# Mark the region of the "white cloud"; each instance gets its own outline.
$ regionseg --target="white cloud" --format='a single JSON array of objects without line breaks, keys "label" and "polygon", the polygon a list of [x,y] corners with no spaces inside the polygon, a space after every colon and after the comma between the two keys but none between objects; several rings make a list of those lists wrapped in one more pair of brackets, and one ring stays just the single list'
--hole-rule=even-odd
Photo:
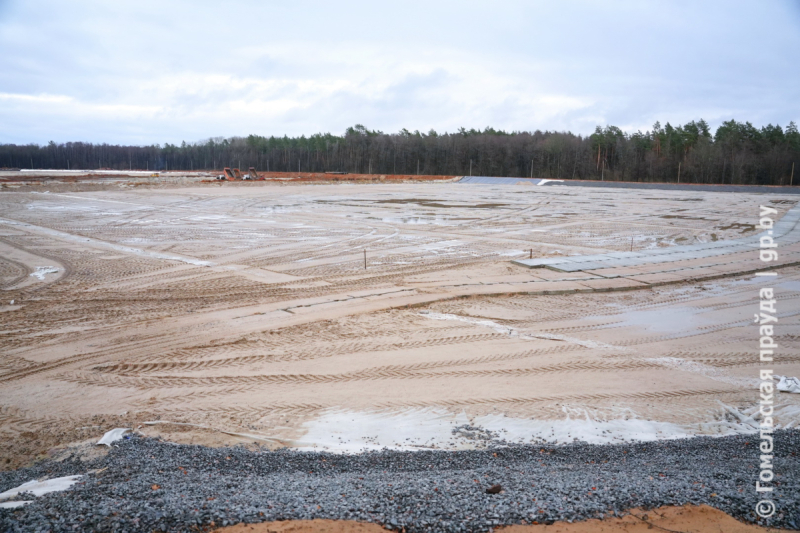
[{"label": "white cloud", "polygon": [[35,103],[40,104],[45,103],[68,103],[73,101],[73,99],[67,96],[61,95],[50,95],[44,94],[40,95],[20,94],[0,93],[0,100],[11,102],[30,103]]},{"label": "white cloud", "polygon": [[476,3],[411,1],[396,5],[371,2],[328,3],[202,2],[17,2],[2,4],[0,21],[0,119],[8,126],[0,132],[0,142],[44,142],[50,139],[145,143],[190,141],[219,135],[339,133],[356,122],[387,131],[491,126],[511,130],[568,130],[589,134],[596,124],[615,124],[627,129],[647,129],[657,120],[677,123],[704,117],[713,124],[729,118],[785,124],[800,117],[794,51],[800,49],[797,12],[788,1],[757,5],[746,3],[631,2],[597,3],[585,1]]}]

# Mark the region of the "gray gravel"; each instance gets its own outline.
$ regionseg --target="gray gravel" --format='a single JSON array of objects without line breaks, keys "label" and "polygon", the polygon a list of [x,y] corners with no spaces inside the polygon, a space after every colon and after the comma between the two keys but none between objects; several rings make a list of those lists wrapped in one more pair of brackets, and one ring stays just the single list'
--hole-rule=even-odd
[{"label": "gray gravel", "polygon": [[[482,532],[503,524],[576,520],[623,513],[629,508],[706,503],[745,521],[754,521],[755,483],[758,472],[758,439],[751,437],[698,438],[627,445],[510,446],[478,451],[451,452],[435,451],[401,452],[387,450],[353,455],[288,451],[254,452],[239,447],[218,449],[168,443],[134,436],[117,444],[106,457],[83,462],[74,457],[61,462],[48,461],[27,469],[0,473],[0,492],[34,478],[81,474],[106,467],[102,472],[89,474],[69,491],[44,495],[28,506],[13,510],[0,510],[0,532],[68,531],[194,531],[241,522],[323,518],[368,521],[407,531]],[[800,430],[776,432],[775,469],[777,513],[765,524],[798,530],[800,521]],[[498,483],[503,487],[500,494],[486,494],[486,489]]]}]

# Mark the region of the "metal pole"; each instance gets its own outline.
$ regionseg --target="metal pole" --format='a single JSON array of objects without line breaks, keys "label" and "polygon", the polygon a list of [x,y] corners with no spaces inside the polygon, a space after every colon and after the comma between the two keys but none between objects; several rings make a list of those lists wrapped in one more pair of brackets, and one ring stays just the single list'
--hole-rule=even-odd
[{"label": "metal pole", "polygon": [[792,166],[792,168],[790,180],[790,186],[793,185],[793,177],[795,164],[793,161]]},{"label": "metal pole", "polygon": [[363,252],[364,256],[364,268],[366,271],[367,267],[366,250],[365,248]]}]

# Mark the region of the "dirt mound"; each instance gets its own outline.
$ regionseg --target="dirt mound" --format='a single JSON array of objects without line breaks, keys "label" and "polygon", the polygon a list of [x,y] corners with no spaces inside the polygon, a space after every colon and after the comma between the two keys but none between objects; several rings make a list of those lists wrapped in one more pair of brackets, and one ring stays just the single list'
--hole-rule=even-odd
[{"label": "dirt mound", "polygon": [[560,522],[550,525],[536,525],[522,526],[518,525],[502,528],[503,533],[647,533],[655,531],[666,531],[686,533],[716,533],[720,532],[731,533],[751,533],[773,531],[777,530],[744,523],[738,521],[720,510],[704,505],[675,507],[667,506],[652,510],[644,511],[639,509],[631,510],[629,515],[619,518],[612,518],[601,520],[594,519],[581,522],[571,523]]},{"label": "dirt mound", "polygon": [[[599,520],[595,519],[573,523],[558,522],[550,525],[516,525],[498,529],[504,533],[649,533],[653,531],[669,531],[685,533],[707,533],[724,531],[728,533],[752,533],[772,531],[776,530],[743,523],[712,507],[702,505],[675,507],[667,506],[647,511],[636,509],[624,517]],[[385,531],[380,525],[350,521],[320,520],[267,522],[258,524],[240,524],[215,530],[220,533],[377,533]]]},{"label": "dirt mound", "polygon": [[384,174],[332,173],[318,172],[314,173],[302,172],[258,172],[259,179],[298,182],[312,182],[316,181],[331,182],[364,181],[445,181],[454,179],[456,176],[426,175],[402,175]]},{"label": "dirt mound", "polygon": [[280,521],[255,524],[239,524],[219,529],[215,531],[229,533],[247,533],[251,532],[268,533],[378,533],[387,531],[377,524],[360,522],[315,519],[315,520]]}]

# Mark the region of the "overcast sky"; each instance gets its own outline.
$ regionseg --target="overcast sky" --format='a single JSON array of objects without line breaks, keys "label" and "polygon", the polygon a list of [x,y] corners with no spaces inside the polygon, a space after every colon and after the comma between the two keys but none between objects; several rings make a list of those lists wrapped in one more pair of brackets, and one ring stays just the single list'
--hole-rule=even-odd
[{"label": "overcast sky", "polygon": [[0,0],[0,143],[84,141],[135,144],[195,142],[213,136],[339,133],[357,123],[384,131],[496,127],[508,130],[567,130],[587,135],[597,125],[614,124],[626,131],[647,130],[656,120],[678,124],[704,117],[713,127],[730,118],[756,124],[800,122],[800,1],[576,1],[440,2],[435,0],[394,2],[307,1],[73,1]]}]

